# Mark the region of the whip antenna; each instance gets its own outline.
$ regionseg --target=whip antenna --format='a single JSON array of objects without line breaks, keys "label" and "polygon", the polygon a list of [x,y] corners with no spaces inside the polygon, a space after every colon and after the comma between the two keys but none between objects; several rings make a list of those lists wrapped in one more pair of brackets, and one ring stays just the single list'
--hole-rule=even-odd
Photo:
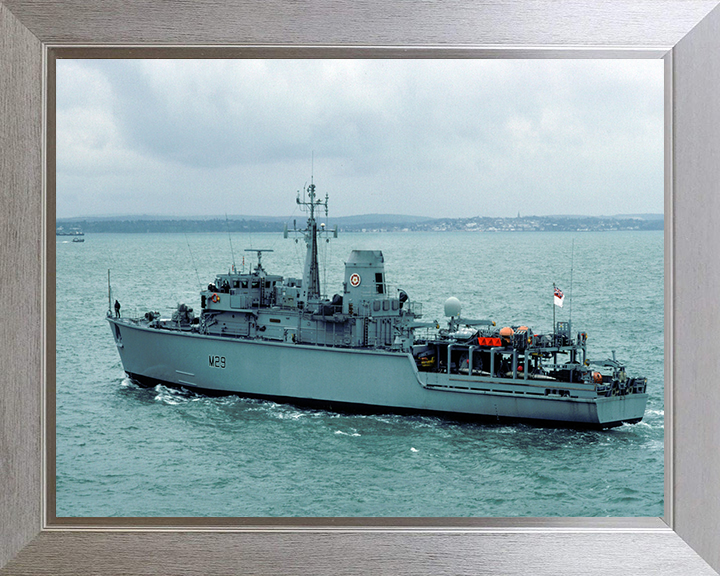
[{"label": "whip antenna", "polygon": [[571,275],[570,279],[569,302],[569,315],[570,331],[572,328],[571,322],[572,318],[572,294],[573,274],[573,270],[574,248],[574,237],[572,241],[571,256]]},{"label": "whip antenna", "polygon": [[228,233],[229,240],[231,251],[232,260],[233,266],[233,271],[235,271],[235,264],[234,251],[233,249],[231,237],[228,218],[227,213],[225,214],[226,218],[226,226]]},{"label": "whip antenna", "polygon": [[191,249],[189,243],[186,232],[184,234],[189,251],[191,257],[191,261],[195,270],[198,284],[199,291],[202,291],[202,287],[199,276],[198,270],[194,260],[194,257]]}]

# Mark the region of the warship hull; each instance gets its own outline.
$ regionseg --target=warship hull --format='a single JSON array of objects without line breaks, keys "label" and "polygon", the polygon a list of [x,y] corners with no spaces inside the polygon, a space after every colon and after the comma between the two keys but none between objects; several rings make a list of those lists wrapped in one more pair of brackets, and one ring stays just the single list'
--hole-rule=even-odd
[{"label": "warship hull", "polygon": [[558,385],[530,378],[490,378],[476,375],[419,371],[411,354],[377,349],[342,348],[207,335],[186,331],[153,328],[129,319],[108,317],[125,372],[142,384],[163,384],[203,392],[227,394],[350,411],[384,413],[431,413],[481,421],[528,421],[573,427],[607,428],[642,420],[648,394],[599,397],[592,386],[580,383]]}]

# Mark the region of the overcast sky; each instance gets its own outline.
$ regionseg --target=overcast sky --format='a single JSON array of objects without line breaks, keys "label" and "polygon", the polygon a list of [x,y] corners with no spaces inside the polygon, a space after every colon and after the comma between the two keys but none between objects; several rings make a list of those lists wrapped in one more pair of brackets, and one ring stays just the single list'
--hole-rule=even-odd
[{"label": "overcast sky", "polygon": [[448,217],[571,214],[602,215],[663,212],[663,60],[57,60],[57,217],[112,215],[289,215],[294,211],[296,191],[310,181],[314,153],[314,180],[320,194],[329,193],[331,216],[384,213]]}]

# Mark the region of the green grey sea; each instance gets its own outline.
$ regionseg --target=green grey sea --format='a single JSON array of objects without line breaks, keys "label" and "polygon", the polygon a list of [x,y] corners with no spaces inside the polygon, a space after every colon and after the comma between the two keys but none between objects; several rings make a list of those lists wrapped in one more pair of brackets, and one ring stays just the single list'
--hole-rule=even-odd
[{"label": "green grey sea", "polygon": [[664,412],[663,403],[663,232],[639,232],[529,233],[421,232],[344,234],[320,248],[321,282],[329,297],[341,289],[344,262],[352,249],[381,249],[385,256],[387,281],[423,304],[424,320],[443,320],[443,303],[450,295],[461,299],[464,316],[495,320],[499,326],[526,324],[539,333],[552,330],[554,282],[567,294],[564,307],[556,308],[557,320],[572,320],[574,331],[588,331],[589,358],[604,359],[614,350],[631,375],[646,375],[650,397],[643,422],[603,431],[542,428],[519,424],[476,424],[423,416],[341,414],[231,396],[209,397],[163,387],[143,389],[125,377],[105,316],[108,306],[107,275],[110,268],[113,294],[121,303],[124,316],[155,310],[168,316],[180,301],[199,309],[199,289],[233,264],[247,269],[255,257],[244,249],[273,249],[262,260],[269,273],[301,277],[305,245],[275,234],[88,234],[83,244],[56,237],[57,355],[56,495],[58,516],[396,516],[425,517],[662,516]]}]

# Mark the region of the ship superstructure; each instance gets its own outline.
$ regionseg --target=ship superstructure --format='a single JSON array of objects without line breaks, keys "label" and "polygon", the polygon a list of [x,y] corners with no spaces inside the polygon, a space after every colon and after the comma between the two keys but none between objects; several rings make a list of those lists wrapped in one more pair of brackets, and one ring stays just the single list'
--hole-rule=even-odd
[{"label": "ship superstructure", "polygon": [[200,292],[200,313],[181,303],[169,319],[151,311],[139,318],[122,318],[108,310],[108,320],[126,372],[132,378],[147,385],[162,384],[336,409],[381,412],[429,412],[487,420],[526,420],[571,426],[610,427],[642,419],[647,401],[646,378],[629,377],[623,365],[614,358],[595,363],[587,357],[587,335],[583,332],[573,333],[570,322],[556,322],[552,335],[536,334],[527,326],[497,326],[494,321],[463,318],[459,301],[451,296],[445,303],[447,327],[421,321],[422,306],[410,300],[406,291],[388,288],[381,250],[353,250],[345,263],[344,281],[332,298],[322,296],[318,260],[318,239],[337,235],[337,228],[330,230],[316,220],[316,210],[328,210],[328,197],[320,199],[312,182],[297,204],[309,213],[305,229],[285,229],[284,235],[302,235],[307,247],[302,279],[269,274],[261,262],[267,250],[253,250],[258,262],[247,274],[232,267]]}]

